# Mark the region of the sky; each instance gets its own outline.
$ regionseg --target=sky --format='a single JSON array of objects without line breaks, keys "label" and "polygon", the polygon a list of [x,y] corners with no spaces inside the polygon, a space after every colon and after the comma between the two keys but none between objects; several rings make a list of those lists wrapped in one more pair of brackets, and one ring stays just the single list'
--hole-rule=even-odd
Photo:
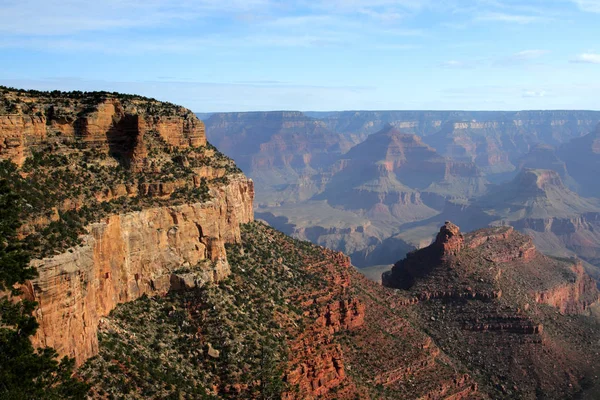
[{"label": "sky", "polygon": [[600,0],[261,0],[0,0],[0,85],[41,90],[105,90],[139,94],[177,103],[199,112],[286,110],[393,110],[450,109],[455,110],[600,109]]}]

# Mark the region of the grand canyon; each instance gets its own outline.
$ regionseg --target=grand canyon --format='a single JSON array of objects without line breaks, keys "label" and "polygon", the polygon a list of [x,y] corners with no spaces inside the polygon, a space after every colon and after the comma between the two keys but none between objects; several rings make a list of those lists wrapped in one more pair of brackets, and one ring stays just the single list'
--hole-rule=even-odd
[{"label": "grand canyon", "polygon": [[496,225],[508,225],[533,236],[537,246],[545,252],[564,257],[576,256],[582,259],[588,272],[597,276],[599,265],[597,255],[600,243],[596,233],[598,217],[597,183],[592,182],[599,155],[596,144],[600,126],[600,113],[580,111],[474,112],[407,112],[397,111],[311,113],[289,112],[213,114],[206,119],[208,138],[237,162],[257,186],[256,215],[284,233],[349,254],[355,266],[370,268],[392,264],[409,251],[429,245],[439,227],[446,220],[456,221],[469,230]]},{"label": "grand canyon", "polygon": [[[52,349],[69,373],[51,386],[59,397],[90,398],[476,399],[593,398],[597,395],[600,316],[598,283],[600,205],[580,168],[585,161],[593,170],[599,113],[404,113],[400,112],[304,114],[297,112],[210,115],[204,123],[186,108],[144,97],[104,92],[40,92],[3,88],[0,114],[1,200],[13,205],[6,215],[11,242],[2,243],[2,260],[22,260],[16,256],[27,253],[27,268],[12,280],[3,276],[5,304],[33,304],[30,317],[37,322],[30,336],[32,348]],[[37,385],[4,394],[35,398]],[[6,322],[2,328],[7,335],[14,330]]]},{"label": "grand canyon", "polygon": [[0,2],[0,400],[600,400],[600,107],[598,102],[600,62],[600,0],[219,0],[108,0],[9,0]]}]

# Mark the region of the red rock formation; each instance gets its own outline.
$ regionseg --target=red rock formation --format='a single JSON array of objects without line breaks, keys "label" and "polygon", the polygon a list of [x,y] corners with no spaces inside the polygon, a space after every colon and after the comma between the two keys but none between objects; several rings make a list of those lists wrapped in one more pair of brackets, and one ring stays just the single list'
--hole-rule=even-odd
[{"label": "red rock formation", "polygon": [[[314,322],[291,343],[290,348],[291,359],[288,361],[289,367],[286,373],[286,381],[293,387],[297,387],[299,391],[286,393],[283,397],[287,399],[313,399],[328,395],[331,390],[339,388],[352,383],[346,381],[346,374],[344,362],[344,356],[340,345],[335,342],[333,335],[337,332],[357,329],[363,326],[365,315],[365,307],[359,299],[348,297],[348,290],[351,284],[349,273],[349,269],[354,268],[350,265],[349,258],[341,253],[332,253],[327,261],[306,266],[306,270],[325,275],[329,285],[322,291],[310,293],[299,293],[293,296],[296,302],[300,302],[305,310],[305,315],[310,316]],[[314,310],[315,306],[319,308],[316,314]],[[339,301],[334,299],[342,297]]]},{"label": "red rock formation", "polygon": [[457,226],[452,223],[447,221],[438,234],[434,243],[434,246],[440,249],[442,256],[442,258],[446,258],[452,255],[456,255],[461,251],[464,244],[464,237],[460,230]]},{"label": "red rock formation", "polygon": [[535,301],[542,304],[547,304],[560,310],[561,313],[574,314],[581,314],[591,305],[595,303],[599,300],[599,295],[597,290],[596,283],[591,277],[586,274],[581,263],[571,266],[575,276],[571,281],[555,287],[542,291],[533,293]]},{"label": "red rock formation", "polygon": [[299,394],[288,393],[283,396],[284,399],[314,399],[325,395],[331,390],[341,385],[346,377],[342,352],[339,345],[332,343],[332,336],[310,330],[291,345],[290,351],[293,355],[292,362],[298,366],[286,372],[286,381],[291,385],[299,388]]},{"label": "red rock formation", "polygon": [[[172,288],[195,286],[224,279],[230,272],[224,247],[226,243],[237,243],[240,239],[239,225],[253,220],[254,183],[241,174],[228,172],[225,168],[212,168],[213,150],[204,149],[189,153],[181,163],[187,163],[189,174],[171,179],[146,181],[111,184],[92,194],[98,202],[109,201],[121,197],[150,197],[164,199],[142,210],[104,217],[102,221],[89,221],[82,245],[51,257],[32,261],[39,273],[38,277],[25,285],[24,296],[38,302],[36,314],[40,327],[34,339],[34,346],[52,346],[61,355],[74,356],[78,365],[97,353],[97,329],[100,318],[106,315],[118,304],[134,300],[145,294],[164,294]],[[35,95],[3,90],[2,95],[14,109],[10,115],[0,115],[0,158],[22,164],[25,158],[35,152],[51,149],[58,155],[78,154],[83,150],[115,170],[118,161],[121,165],[145,173],[144,177],[166,173],[156,166],[162,157],[149,154],[148,147],[163,155],[174,149],[198,148],[207,144],[203,123],[190,111],[178,106],[138,97],[99,93],[80,96],[76,94],[43,94]],[[198,200],[192,196],[186,205],[170,205],[167,201],[176,190],[184,186],[199,188],[203,178],[221,178],[227,174],[227,179],[206,187],[210,192],[210,201]],[[84,197],[64,200],[51,211],[55,214],[24,223],[21,234],[25,235],[57,218],[59,212],[86,207]],[[90,185],[101,187],[105,182],[93,182],[94,173],[90,172]],[[192,157],[202,157],[194,166],[189,164]],[[187,270],[185,276],[176,275],[180,269]]]},{"label": "red rock formation", "polygon": [[61,354],[76,358],[78,365],[97,353],[98,346],[96,332],[100,318],[108,314],[117,304],[134,300],[145,294],[166,294],[174,284],[176,289],[181,286],[178,280],[173,281],[175,270],[184,267],[194,273],[193,281],[198,287],[207,282],[218,281],[228,276],[230,272],[223,244],[239,242],[239,225],[253,220],[252,201],[253,191],[247,180],[233,180],[211,203],[149,209],[138,212],[112,216],[89,227],[90,233],[84,237],[84,245],[52,258],[32,261],[40,275],[25,287],[25,296],[40,303],[35,315],[41,326],[33,342],[37,346],[52,346]]},{"label": "red rock formation", "polygon": [[[599,293],[594,281],[584,273],[583,266],[567,260],[552,259],[537,252],[530,238],[517,232],[511,227],[490,228],[464,235],[453,225],[446,223],[435,242],[428,247],[417,251],[395,265],[391,272],[384,275],[383,284],[407,290],[405,303],[412,306],[436,344],[448,354],[462,360],[473,369],[493,378],[498,375],[514,383],[512,388],[500,385],[492,390],[499,390],[502,396],[514,396],[535,391],[541,385],[556,398],[572,397],[577,390],[577,380],[564,375],[573,368],[578,369],[578,374],[588,374],[589,361],[576,361],[587,359],[588,353],[580,351],[589,344],[578,331],[580,324],[594,328],[594,321],[573,320],[569,317],[562,317],[559,313],[581,314],[599,300]],[[538,303],[553,306],[554,310],[537,306]],[[515,369],[516,364],[523,370]]]},{"label": "red rock formation", "polygon": [[[174,106],[169,115],[158,115],[144,108],[148,101],[136,100],[123,100],[108,95],[91,108],[83,109],[83,105],[73,105],[71,111],[73,115],[70,120],[53,113],[53,100],[48,98],[25,98],[26,101],[34,102],[39,109],[35,115],[29,115],[23,111],[8,115],[0,115],[0,158],[10,159],[20,166],[31,152],[36,150],[42,141],[58,134],[63,138],[70,138],[105,151],[116,157],[122,158],[135,167],[144,162],[146,151],[144,144],[144,136],[154,132],[169,145],[183,148],[191,146],[202,146],[206,144],[205,127],[189,110]],[[154,106],[162,104],[154,101]],[[83,115],[75,117],[78,113]]]}]

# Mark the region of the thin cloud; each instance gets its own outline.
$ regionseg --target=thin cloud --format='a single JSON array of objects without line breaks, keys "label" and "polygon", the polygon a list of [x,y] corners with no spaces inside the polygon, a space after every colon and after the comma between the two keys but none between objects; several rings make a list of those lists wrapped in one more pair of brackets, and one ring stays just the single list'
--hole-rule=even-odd
[{"label": "thin cloud", "polygon": [[573,63],[596,64],[600,64],[600,54],[594,53],[583,53],[579,55],[574,59],[570,61]]},{"label": "thin cloud", "polygon": [[474,63],[470,63],[462,61],[454,60],[449,60],[440,64],[440,66],[444,68],[455,69],[470,69],[475,67],[476,66]]},{"label": "thin cloud", "polygon": [[579,8],[581,10],[586,12],[599,13],[600,13],[600,0],[572,0]]},{"label": "thin cloud", "polygon": [[441,63],[440,66],[444,68],[459,69],[470,69],[478,67],[507,67],[534,64],[542,57],[550,53],[550,51],[539,49],[531,49],[529,50],[523,50],[507,56],[501,57],[492,57],[472,59],[467,61],[461,60],[449,60]]},{"label": "thin cloud", "polygon": [[475,19],[476,21],[489,22],[499,22],[519,24],[524,25],[542,21],[547,18],[544,17],[531,15],[512,14],[500,12],[487,12],[476,16]]},{"label": "thin cloud", "polygon": [[377,44],[374,49],[383,50],[396,50],[403,51],[412,50],[420,48],[421,47],[416,45],[410,44]]},{"label": "thin cloud", "polygon": [[211,49],[218,51],[235,50],[242,44],[246,47],[265,48],[323,47],[344,45],[350,38],[332,33],[321,32],[320,34],[247,35],[236,37],[226,37],[215,35],[202,38],[184,37],[156,38],[151,40],[141,37],[130,37],[126,41],[114,36],[89,39],[75,39],[59,37],[12,38],[0,38],[0,49],[16,48],[21,49],[28,49],[46,52],[77,53],[98,53],[118,55],[158,53],[156,54],[189,54],[201,52]]},{"label": "thin cloud", "polygon": [[536,59],[541,57],[550,53],[548,50],[535,49],[533,50],[525,50],[515,53],[512,57],[512,58],[522,60],[527,60]]},{"label": "thin cloud", "polygon": [[532,49],[530,50],[526,50],[520,51],[509,56],[497,59],[492,63],[496,66],[514,66],[530,64],[539,63],[539,59],[546,55],[550,53],[549,51],[540,49]]},{"label": "thin cloud", "polygon": [[527,98],[541,98],[546,97],[547,93],[546,91],[542,90],[538,91],[534,90],[525,90],[522,95],[522,97]]},{"label": "thin cloud", "polygon": [[[19,0],[21,1],[5,3],[0,5],[0,14],[3,18],[3,22],[0,26],[0,32],[16,35],[60,35],[73,34],[81,32],[100,31],[119,29],[162,26],[184,20],[193,20],[211,15],[243,13],[250,11],[257,12],[268,9],[270,5],[270,0],[200,0],[180,2],[173,2],[166,0],[130,0],[126,1],[114,0],[106,0],[102,2],[92,2],[85,0],[71,0],[63,2],[57,2],[37,0]],[[35,20],[35,24],[30,23]]]}]

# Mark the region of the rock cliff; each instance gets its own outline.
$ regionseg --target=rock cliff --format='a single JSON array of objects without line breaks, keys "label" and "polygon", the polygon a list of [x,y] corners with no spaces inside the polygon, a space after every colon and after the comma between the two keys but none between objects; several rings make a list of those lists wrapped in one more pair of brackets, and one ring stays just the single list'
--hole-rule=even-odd
[{"label": "rock cliff", "polygon": [[39,303],[36,315],[40,328],[34,340],[36,346],[52,346],[62,355],[74,357],[79,365],[98,352],[97,330],[100,320],[119,304],[137,299],[144,295],[163,295],[172,289],[198,287],[225,279],[231,273],[224,244],[240,242],[240,225],[253,220],[254,183],[243,176],[231,161],[207,144],[203,124],[188,109],[142,97],[105,93],[22,92],[3,89],[3,111],[0,115],[0,159],[14,162],[21,167],[13,179],[30,209],[23,216],[22,237],[38,257],[32,261],[40,276],[24,286],[24,296]]},{"label": "rock cliff", "polygon": [[97,331],[100,318],[107,315],[118,304],[134,300],[143,295],[165,294],[173,288],[201,286],[209,282],[217,282],[228,276],[230,271],[225,252],[225,243],[239,242],[239,224],[252,221],[252,192],[246,180],[231,181],[219,196],[207,203],[146,209],[142,211],[109,216],[103,221],[89,225],[89,233],[83,237],[84,244],[54,257],[32,261],[40,276],[26,286],[25,297],[40,303],[36,313],[40,328],[34,341],[36,345],[53,347],[62,355],[74,356],[79,364],[98,352]]},{"label": "rock cliff", "polygon": [[572,141],[564,144],[558,149],[558,154],[566,163],[569,172],[581,189],[582,195],[589,196],[600,197],[600,190],[597,183],[597,177],[600,172],[600,124],[594,130],[590,129],[591,133],[582,137],[573,139]]},{"label": "rock cliff", "polygon": [[127,392],[134,398],[143,398],[144,394],[165,397],[178,393],[198,397],[205,395],[233,398],[337,399],[375,398],[387,399],[410,398],[437,399],[477,398],[479,385],[470,374],[462,370],[435,345],[427,335],[415,327],[408,311],[410,300],[364,278],[351,266],[347,257],[342,254],[292,239],[258,222],[242,226],[242,244],[227,247],[232,273],[231,277],[217,284],[209,283],[204,288],[172,293],[167,297],[143,298],[120,306],[102,322],[100,355],[82,366],[81,373],[93,383],[96,393],[113,394]]},{"label": "rock cliff", "polygon": [[144,145],[144,136],[154,130],[166,143],[179,148],[206,146],[205,126],[190,111],[181,107],[135,96],[123,98],[113,94],[82,94],[42,93],[24,94],[4,89],[2,95],[5,102],[10,105],[0,115],[0,154],[3,159],[10,159],[18,165],[22,165],[26,157],[41,149],[42,144],[57,142],[56,137],[76,139],[86,147],[100,148],[121,159],[134,165],[144,162],[147,154]]},{"label": "rock cliff", "polygon": [[[228,279],[186,291],[172,292],[166,297],[142,298],[120,306],[100,323],[100,357],[93,358],[79,370],[93,384],[95,392],[107,396],[125,393],[140,399],[146,396],[168,397],[175,394],[201,397],[205,395],[233,398],[254,398],[262,396],[291,399],[420,398],[425,399],[544,398],[573,398],[598,371],[594,357],[599,348],[593,339],[600,329],[593,318],[579,314],[590,307],[598,293],[594,287],[577,283],[582,274],[575,264],[543,257],[536,252],[530,240],[507,226],[466,234],[450,223],[443,227],[436,243],[423,251],[437,255],[428,259],[437,265],[427,274],[422,274],[408,290],[389,289],[368,280],[353,269],[345,255],[292,239],[258,222],[241,226],[242,244],[226,246],[232,273]],[[560,300],[567,285],[574,295],[580,286],[579,298]],[[577,304],[581,308],[560,310],[562,304]]]}]

